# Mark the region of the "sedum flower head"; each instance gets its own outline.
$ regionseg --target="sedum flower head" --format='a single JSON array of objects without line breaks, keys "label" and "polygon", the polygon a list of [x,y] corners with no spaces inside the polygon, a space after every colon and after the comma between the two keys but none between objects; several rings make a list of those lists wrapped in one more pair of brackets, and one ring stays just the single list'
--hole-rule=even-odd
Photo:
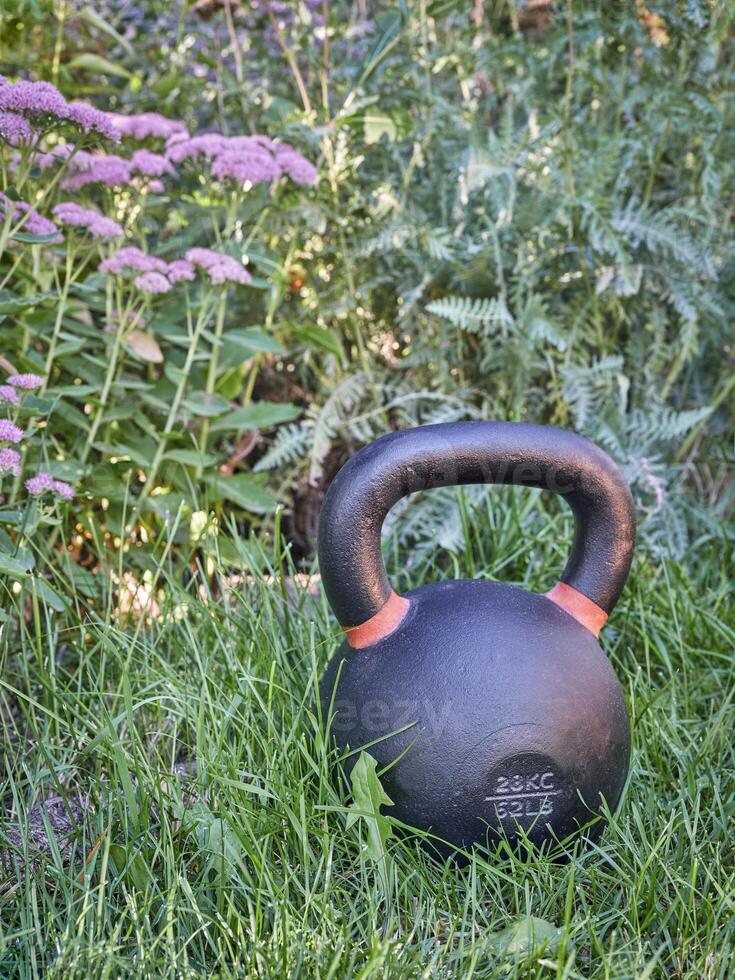
[{"label": "sedum flower head", "polygon": [[30,234],[39,236],[56,235],[54,241],[62,241],[63,237],[54,223],[40,214],[28,203],[21,201],[14,201],[0,191],[0,216],[4,217],[9,214],[11,221],[20,221],[22,216],[26,214],[22,229]]},{"label": "sedum flower head", "polygon": [[0,473],[5,472],[10,473],[14,476],[19,476],[21,471],[20,465],[21,459],[19,452],[8,447],[0,449]]},{"label": "sedum flower head", "polygon": [[170,282],[175,283],[181,281],[191,281],[195,279],[195,270],[193,264],[185,259],[178,259],[170,263],[167,268],[167,275]]},{"label": "sedum flower head", "polygon": [[20,405],[20,398],[16,389],[10,385],[6,384],[4,385],[0,385],[0,403],[4,403],[16,406]]},{"label": "sedum flower head", "polygon": [[0,137],[13,146],[17,146],[22,143],[27,143],[31,142],[35,135],[35,131],[25,117],[17,113],[10,111],[0,111]]},{"label": "sedum flower head", "polygon": [[6,419],[0,419],[0,441],[7,441],[18,444],[24,438],[25,432],[15,424]]},{"label": "sedum flower head", "polygon": [[162,273],[155,271],[149,271],[143,273],[135,278],[134,283],[137,288],[149,294],[160,294],[169,292],[171,288],[171,283]]},{"label": "sedum flower head", "polygon": [[229,282],[244,284],[248,283],[252,278],[249,272],[235,259],[230,256],[222,254],[206,248],[191,248],[186,253],[186,261],[205,270],[213,284],[222,284]]},{"label": "sedum flower head", "polygon": [[176,136],[188,139],[188,132],[184,124],[178,121],[170,119],[154,112],[147,112],[139,114],[125,115],[113,113],[107,113],[107,118],[115,128],[120,137],[142,141],[149,138],[169,139]]},{"label": "sedum flower head", "polygon": [[142,273],[151,271],[165,274],[168,267],[165,261],[155,256],[150,255],[133,246],[126,246],[119,249],[116,253],[105,260],[98,267],[100,271],[119,274],[129,271],[133,271]]},{"label": "sedum flower head", "polygon": [[172,174],[175,172],[172,163],[166,156],[143,149],[135,151],[131,159],[132,169],[136,172],[144,176],[159,177],[165,174]]},{"label": "sedum flower head", "polygon": [[14,374],[9,376],[7,380],[8,384],[16,388],[27,390],[34,390],[42,386],[45,380],[42,376],[32,373],[26,373],[22,374]]},{"label": "sedum flower head", "polygon": [[84,208],[73,202],[62,202],[54,207],[52,213],[59,222],[64,225],[84,228],[95,238],[109,240],[120,236],[124,233],[122,227],[116,222],[104,216],[94,209]]},{"label": "sedum flower head", "polygon": [[25,481],[25,486],[28,492],[33,496],[39,496],[45,493],[51,492],[65,500],[69,500],[73,499],[74,493],[73,488],[66,482],[54,479],[50,473],[43,471],[34,476],[29,478]]},{"label": "sedum flower head", "polygon": [[22,81],[11,83],[4,81],[0,86],[0,111],[10,112],[35,119],[51,116],[57,123],[70,123],[85,133],[94,132],[113,141],[119,140],[119,133],[104,113],[85,103],[79,102],[68,103],[59,90],[47,82],[36,82]]}]

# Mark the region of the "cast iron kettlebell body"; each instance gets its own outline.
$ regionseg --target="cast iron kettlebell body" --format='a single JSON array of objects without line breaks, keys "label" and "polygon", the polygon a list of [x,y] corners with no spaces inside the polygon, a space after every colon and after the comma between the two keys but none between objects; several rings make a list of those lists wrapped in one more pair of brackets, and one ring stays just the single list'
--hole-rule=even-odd
[{"label": "cast iron kettlebell body", "polygon": [[[579,435],[554,428],[520,423],[467,422],[426,426],[387,435],[357,453],[339,472],[327,494],[319,523],[319,561],[326,594],[347,637],[328,667],[321,690],[324,715],[340,749],[351,750],[348,767],[362,747],[376,758],[384,787],[395,804],[388,812],[408,825],[428,831],[441,852],[488,842],[502,833],[514,842],[521,832],[537,845],[563,840],[582,828],[593,838],[603,829],[599,814],[604,801],[614,811],[625,781],[629,762],[629,723],[623,691],[596,637],[619,596],[630,568],[635,530],[632,496],[620,472],[604,452]],[[576,515],[572,553],[560,581],[546,596],[488,581],[450,581],[428,585],[398,597],[389,584],[381,557],[380,530],[388,510],[404,495],[433,487],[473,483],[512,484],[549,489],[565,497]]]}]

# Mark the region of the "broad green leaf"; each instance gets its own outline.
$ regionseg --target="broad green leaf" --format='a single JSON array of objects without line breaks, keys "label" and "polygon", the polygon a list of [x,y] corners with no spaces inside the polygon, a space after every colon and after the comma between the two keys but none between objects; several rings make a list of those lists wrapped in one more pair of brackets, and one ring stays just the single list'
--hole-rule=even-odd
[{"label": "broad green leaf", "polygon": [[124,846],[112,843],[109,848],[110,858],[118,875],[123,876],[127,882],[141,892],[145,892],[153,879],[148,865],[140,853],[130,853]]},{"label": "broad green leaf", "polygon": [[53,297],[53,293],[41,293],[28,297],[22,297],[15,295],[12,291],[4,289],[0,291],[0,315],[5,314],[12,314],[28,308],[36,306]]},{"label": "broad green leaf", "polygon": [[25,231],[21,229],[12,234],[11,239],[14,241],[31,244],[45,244],[55,241],[58,237],[58,232],[53,232],[45,234],[38,234]]},{"label": "broad green leaf", "polygon": [[12,555],[5,552],[0,552],[0,574],[4,574],[16,578],[24,578],[34,566],[34,560],[32,554],[18,550],[18,554]]},{"label": "broad green leaf", "polygon": [[322,349],[341,357],[343,353],[342,343],[337,333],[333,331],[314,324],[293,327],[293,333],[297,340],[314,349]]},{"label": "broad green leaf", "polygon": [[104,33],[106,33],[121,45],[132,58],[136,53],[129,41],[123,36],[106,20],[96,11],[90,6],[85,6],[79,13],[80,18],[86,21]]},{"label": "broad green leaf", "polygon": [[230,342],[254,352],[284,353],[284,349],[277,340],[265,331],[257,327],[252,327],[232,330],[225,333],[223,340]]},{"label": "broad green leaf", "polygon": [[253,513],[269,513],[274,510],[278,502],[263,486],[252,477],[247,474],[240,474],[228,477],[217,473],[205,478],[207,483],[218,499],[227,500]]},{"label": "broad green leaf", "polygon": [[288,403],[274,403],[261,401],[238,409],[218,419],[211,426],[212,431],[224,431],[231,430],[238,431],[250,429],[268,428],[294,419],[300,415],[301,411],[298,407]]},{"label": "broad green leaf", "polygon": [[386,861],[386,850],[387,842],[393,834],[393,825],[390,817],[382,814],[380,809],[382,805],[390,806],[395,805],[383,788],[376,772],[376,760],[366,752],[362,751],[350,774],[353,796],[353,802],[347,817],[347,829],[351,827],[360,819],[364,819],[367,825],[368,837],[367,851],[371,859],[382,864]]},{"label": "broad green leaf", "polygon": [[34,589],[40,598],[44,601],[46,605],[58,612],[63,612],[69,608],[68,602],[53,589],[45,579],[36,576],[26,584],[26,589],[29,593]]},{"label": "broad green leaf", "polygon": [[192,414],[203,417],[215,417],[221,415],[230,408],[230,403],[216,393],[197,392],[193,392],[185,399],[184,404]]},{"label": "broad green leaf", "polygon": [[69,68],[87,70],[128,79],[132,77],[131,73],[121,65],[114,63],[103,57],[91,52],[84,52],[73,57],[68,65]]},{"label": "broad green leaf", "polygon": [[489,936],[489,943],[502,955],[511,958],[519,958],[523,959],[541,952],[553,953],[561,943],[564,931],[546,920],[532,916],[525,916],[512,923],[504,929]]},{"label": "broad green leaf", "polygon": [[150,363],[162,363],[164,359],[160,346],[154,337],[140,330],[132,330],[126,338],[126,343],[141,359]]},{"label": "broad green leaf", "polygon": [[398,132],[398,128],[392,118],[386,114],[377,113],[365,113],[362,117],[365,141],[368,144],[373,144],[379,142],[382,136],[387,136],[389,142],[395,141]]},{"label": "broad green leaf", "polygon": [[199,835],[202,848],[206,855],[204,870],[205,876],[209,877],[211,872],[215,872],[217,880],[220,884],[225,884],[241,864],[243,850],[239,838],[223,818],[213,818],[207,823],[199,823]]},{"label": "broad green leaf", "polygon": [[217,460],[216,456],[194,450],[178,450],[174,449],[165,453],[164,458],[184,465],[197,466],[212,466],[216,464]]}]

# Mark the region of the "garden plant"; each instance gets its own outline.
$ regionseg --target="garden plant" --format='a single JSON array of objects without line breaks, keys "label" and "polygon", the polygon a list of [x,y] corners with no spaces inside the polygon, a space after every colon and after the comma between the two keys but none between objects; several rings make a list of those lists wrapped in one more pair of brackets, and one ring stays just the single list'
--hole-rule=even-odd
[{"label": "garden plant", "polygon": [[[716,0],[611,3],[570,0],[291,0],[146,0],[88,5],[76,0],[9,0],[0,11],[0,707],[3,729],[0,841],[0,974],[21,977],[357,976],[730,977],[735,970],[735,616],[733,612],[735,359],[735,262],[733,258],[735,10]],[[604,648],[622,682],[632,723],[633,762],[620,807],[595,845],[576,844],[564,863],[542,851],[475,850],[463,866],[435,858],[396,824],[368,748],[346,779],[326,729],[317,684],[340,639],[320,584],[314,545],[326,487],[347,458],[380,434],[417,424],[480,419],[541,422],[587,434],[619,464],[633,493],[640,536],[630,581],[605,631]],[[568,550],[572,521],[550,494],[481,486],[411,495],[390,513],[383,540],[387,568],[398,592],[448,578],[494,578],[544,592]]]}]

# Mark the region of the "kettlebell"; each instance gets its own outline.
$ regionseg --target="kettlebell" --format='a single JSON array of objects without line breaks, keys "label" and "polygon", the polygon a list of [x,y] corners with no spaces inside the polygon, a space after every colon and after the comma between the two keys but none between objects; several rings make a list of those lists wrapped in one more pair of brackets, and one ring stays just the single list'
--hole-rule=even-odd
[{"label": "kettlebell", "polygon": [[[630,750],[630,725],[622,688],[596,638],[624,587],[631,563],[635,534],[634,505],[625,479],[607,454],[583,436],[557,428],[523,423],[475,421],[422,426],[389,434],[360,450],[341,468],[328,490],[321,512],[318,537],[319,564],[326,596],[347,637],[329,664],[320,688],[323,714],[349,771],[363,747],[376,759],[382,785],[395,805],[388,812],[408,826],[429,832],[421,837],[444,854],[504,838],[520,847],[525,839],[543,848],[582,832],[592,840],[604,829],[603,808],[615,810],[626,779]],[[489,580],[452,580],[426,585],[399,596],[390,586],[381,555],[381,527],[390,507],[407,494],[443,486],[480,483],[516,485],[550,490],[564,497],[574,512],[575,528],[571,554],[560,580],[544,595]]]}]

